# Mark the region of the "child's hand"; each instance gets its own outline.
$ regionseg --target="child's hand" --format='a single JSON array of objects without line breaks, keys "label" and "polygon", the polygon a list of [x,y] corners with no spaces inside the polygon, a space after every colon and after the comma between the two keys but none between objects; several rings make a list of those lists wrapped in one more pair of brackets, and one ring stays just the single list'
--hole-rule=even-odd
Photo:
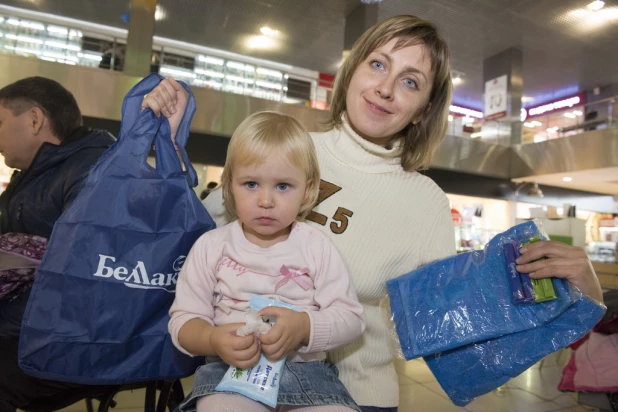
[{"label": "child's hand", "polygon": [[[529,273],[531,278],[536,279],[554,277],[566,279],[572,285],[576,287],[585,295],[599,302],[604,300],[598,279],[585,251],[581,248],[567,245],[561,242],[545,241],[530,244],[520,249],[522,255],[517,261],[516,270],[521,273]],[[534,261],[543,257],[547,258],[536,262]]]},{"label": "child's hand", "polygon": [[161,113],[168,119],[171,131],[171,137],[175,144],[175,136],[187,106],[188,99],[188,95],[184,88],[171,76],[166,79],[161,81],[157,87],[144,98],[141,106],[142,110],[149,107],[158,117]]},{"label": "child's hand", "polygon": [[257,364],[261,354],[259,342],[257,338],[252,334],[244,337],[236,336],[236,330],[244,324],[236,323],[214,327],[210,335],[210,345],[218,356],[226,363],[241,369],[247,369]]},{"label": "child's hand", "polygon": [[308,344],[310,333],[310,320],[308,314],[304,312],[299,312],[285,308],[279,307],[267,307],[259,312],[260,316],[274,316],[277,318],[274,326],[268,333],[260,335],[262,350],[268,359],[272,361],[277,361],[285,357],[289,352],[298,348],[302,343]]}]

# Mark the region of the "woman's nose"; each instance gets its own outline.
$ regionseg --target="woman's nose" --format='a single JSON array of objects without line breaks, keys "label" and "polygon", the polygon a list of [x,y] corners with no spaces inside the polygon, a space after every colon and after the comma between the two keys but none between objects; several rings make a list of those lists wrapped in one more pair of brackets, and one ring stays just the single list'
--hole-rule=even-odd
[{"label": "woman's nose", "polygon": [[392,79],[388,78],[385,78],[384,80],[379,83],[376,87],[376,93],[383,99],[384,99],[388,100],[392,98],[393,92],[393,86]]}]

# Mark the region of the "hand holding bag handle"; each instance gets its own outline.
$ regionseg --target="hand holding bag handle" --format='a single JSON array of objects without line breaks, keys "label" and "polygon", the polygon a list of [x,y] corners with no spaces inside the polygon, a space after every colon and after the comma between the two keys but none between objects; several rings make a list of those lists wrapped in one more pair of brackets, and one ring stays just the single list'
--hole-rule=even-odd
[{"label": "hand holding bag handle", "polygon": [[[153,116],[150,110],[141,111],[141,106],[144,96],[152,91],[164,78],[156,73],[151,73],[135,86],[125,98],[122,109],[123,117],[121,125],[120,140],[128,135],[136,122],[144,116]],[[189,136],[191,120],[196,110],[195,99],[191,90],[184,82],[179,82],[188,94],[187,106],[175,138],[188,178],[188,182],[191,187],[195,187],[198,183],[197,174],[190,162],[185,147]],[[164,173],[174,172],[178,171],[173,165],[179,163],[171,140],[169,124],[163,115],[159,117],[162,125],[155,139],[157,150],[157,170]],[[147,149],[149,151],[150,143]]]}]

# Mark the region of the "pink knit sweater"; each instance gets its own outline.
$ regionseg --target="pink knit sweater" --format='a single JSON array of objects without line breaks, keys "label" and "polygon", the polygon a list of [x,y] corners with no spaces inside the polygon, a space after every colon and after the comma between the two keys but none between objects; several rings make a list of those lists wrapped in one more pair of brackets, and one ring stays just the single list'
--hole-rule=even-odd
[{"label": "pink knit sweater", "polygon": [[324,233],[304,223],[296,222],[288,239],[268,248],[262,248],[246,240],[239,220],[207,233],[196,242],[188,256],[179,276],[174,303],[170,310],[169,331],[176,347],[188,354],[178,343],[178,334],[182,326],[192,318],[201,318],[214,325],[220,325],[245,321],[244,315],[249,309],[250,295],[257,294],[299,306],[310,316],[310,338],[308,346],[300,348],[296,354],[289,354],[288,359],[296,361],[320,360],[325,358],[324,352],[344,345],[358,338],[365,329],[365,320],[362,307],[358,301],[345,264],[334,245]]}]

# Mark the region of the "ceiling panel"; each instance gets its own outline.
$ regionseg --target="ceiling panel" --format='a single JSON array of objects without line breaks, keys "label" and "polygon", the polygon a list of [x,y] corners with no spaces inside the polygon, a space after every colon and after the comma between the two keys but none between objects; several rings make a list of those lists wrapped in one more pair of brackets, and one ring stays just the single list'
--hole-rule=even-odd
[{"label": "ceiling panel", "polygon": [[[527,104],[536,104],[544,100],[618,82],[618,55],[615,51],[618,38],[618,0],[608,0],[604,9],[596,14],[583,11],[589,0],[384,0],[379,7],[379,17],[384,18],[398,14],[414,14],[433,21],[441,28],[451,47],[454,69],[465,74],[463,83],[455,88],[455,101],[480,109],[483,86],[482,68],[484,59],[512,47],[522,48],[524,61],[524,95],[538,99]],[[341,61],[345,16],[361,3],[357,0],[159,0],[167,18],[157,23],[156,34],[162,36],[333,74]],[[125,28],[121,15],[129,10],[129,0],[4,0],[4,4]],[[281,32],[279,46],[267,51],[248,50],[245,42],[265,25]]]},{"label": "ceiling panel", "polygon": [[[606,194],[618,196],[618,166],[611,168],[607,168],[572,172],[555,174],[540,175],[522,178],[512,179],[518,182],[528,181],[546,185]],[[562,179],[569,176],[572,180],[568,183]]]}]

